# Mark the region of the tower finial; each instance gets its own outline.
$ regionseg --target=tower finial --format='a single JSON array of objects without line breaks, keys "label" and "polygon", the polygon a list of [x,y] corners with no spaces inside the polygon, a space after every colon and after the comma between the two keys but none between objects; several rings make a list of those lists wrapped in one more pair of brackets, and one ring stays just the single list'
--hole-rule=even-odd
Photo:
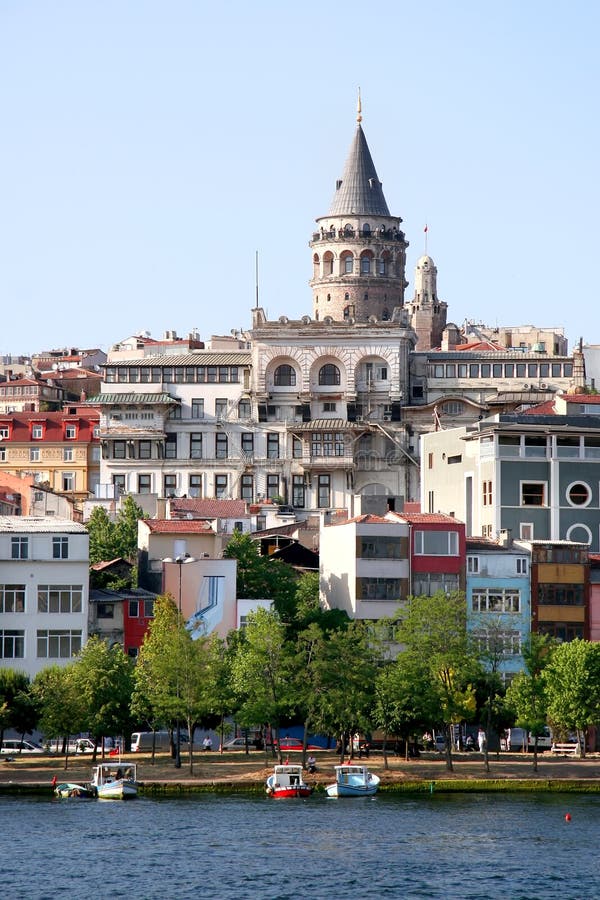
[{"label": "tower finial", "polygon": [[362,112],[361,97],[360,86],[358,89],[357,118],[357,123],[360,124],[362,120]]}]

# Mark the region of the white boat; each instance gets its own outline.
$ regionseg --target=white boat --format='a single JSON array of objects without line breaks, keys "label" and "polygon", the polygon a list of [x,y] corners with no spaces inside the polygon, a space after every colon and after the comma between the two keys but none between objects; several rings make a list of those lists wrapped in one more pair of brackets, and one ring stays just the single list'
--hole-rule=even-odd
[{"label": "white boat", "polygon": [[328,797],[342,797],[369,796],[376,793],[381,779],[369,771],[367,766],[346,764],[335,766],[336,782],[326,787]]},{"label": "white boat", "polygon": [[288,765],[276,765],[272,774],[267,778],[266,785],[266,790],[268,795],[275,798],[306,797],[311,795],[313,788],[304,781],[302,765]]},{"label": "white boat", "polygon": [[84,784],[65,782],[54,785],[54,794],[61,799],[94,799],[98,796],[95,788],[88,784]]},{"label": "white boat", "polygon": [[103,763],[93,768],[91,785],[96,791],[98,799],[129,799],[137,796],[136,766],[132,764],[113,763],[113,764]]}]

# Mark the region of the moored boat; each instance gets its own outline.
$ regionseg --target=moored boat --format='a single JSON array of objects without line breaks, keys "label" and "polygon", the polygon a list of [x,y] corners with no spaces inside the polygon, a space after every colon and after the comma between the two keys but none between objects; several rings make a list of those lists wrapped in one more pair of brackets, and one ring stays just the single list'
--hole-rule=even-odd
[{"label": "moored boat", "polygon": [[366,766],[348,764],[335,766],[336,782],[326,787],[328,797],[341,797],[370,796],[376,793],[381,779],[369,771]]},{"label": "moored boat", "polygon": [[272,774],[267,778],[266,785],[267,794],[272,797],[277,798],[308,797],[312,792],[313,788],[304,781],[302,765],[285,764],[287,765],[276,765]]},{"label": "moored boat", "polygon": [[97,791],[90,785],[66,782],[55,785],[54,790],[55,796],[64,799],[95,799],[97,796]]},{"label": "moored boat", "polygon": [[93,768],[91,785],[96,791],[99,799],[129,799],[137,796],[136,766],[132,764],[124,764],[117,763],[111,764],[103,763]]}]

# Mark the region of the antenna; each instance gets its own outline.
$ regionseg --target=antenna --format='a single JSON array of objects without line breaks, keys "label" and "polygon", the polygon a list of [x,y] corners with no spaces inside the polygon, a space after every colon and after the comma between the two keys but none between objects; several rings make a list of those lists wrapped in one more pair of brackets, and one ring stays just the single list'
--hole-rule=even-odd
[{"label": "antenna", "polygon": [[258,309],[259,305],[259,275],[258,262],[259,254],[258,256],[258,249],[255,253],[255,283],[256,299],[256,303],[255,308]]}]

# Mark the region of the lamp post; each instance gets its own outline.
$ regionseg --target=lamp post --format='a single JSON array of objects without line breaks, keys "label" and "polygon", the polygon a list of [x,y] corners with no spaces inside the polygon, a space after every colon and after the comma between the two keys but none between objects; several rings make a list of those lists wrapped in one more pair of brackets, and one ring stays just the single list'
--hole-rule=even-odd
[{"label": "lamp post", "polygon": [[[178,598],[179,626],[181,626],[182,608],[182,566],[187,563],[196,562],[194,558],[187,553],[178,555],[174,558],[168,557],[162,560],[163,563],[176,564],[178,567]],[[181,724],[178,710],[176,727],[175,768],[181,768]],[[180,696],[179,681],[179,659],[178,661],[177,677],[176,686],[176,693],[178,701]]]}]

